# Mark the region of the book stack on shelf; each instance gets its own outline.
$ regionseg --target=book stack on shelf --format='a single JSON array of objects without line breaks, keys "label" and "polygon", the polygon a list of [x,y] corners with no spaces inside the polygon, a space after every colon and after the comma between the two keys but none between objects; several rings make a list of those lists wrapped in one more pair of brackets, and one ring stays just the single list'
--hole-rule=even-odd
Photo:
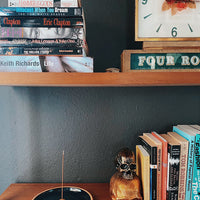
[{"label": "book stack on shelf", "polygon": [[136,152],[137,170],[137,174],[141,179],[142,183],[143,193],[144,200],[193,200],[200,199],[200,125],[178,125],[173,127],[173,131],[165,134],[159,134],[155,132],[149,133],[145,133],[137,138]]},{"label": "book stack on shelf", "polygon": [[[0,7],[0,21],[1,25],[0,29],[0,71],[31,72],[93,72],[93,58],[88,57],[88,49],[86,39],[86,31],[84,13],[83,9],[80,5],[80,1],[76,0],[63,0],[59,1],[53,0],[44,1],[32,0],[33,1],[25,0],[8,0],[8,7]],[[49,7],[44,7],[48,3]],[[56,4],[60,7],[55,7]]]}]

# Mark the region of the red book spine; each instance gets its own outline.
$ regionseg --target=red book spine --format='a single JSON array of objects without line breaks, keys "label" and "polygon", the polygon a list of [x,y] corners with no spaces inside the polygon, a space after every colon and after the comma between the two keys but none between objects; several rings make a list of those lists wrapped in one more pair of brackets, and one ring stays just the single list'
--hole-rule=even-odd
[{"label": "red book spine", "polygon": [[166,141],[162,139],[163,138],[156,133],[157,132],[152,132],[152,135],[156,137],[158,140],[162,142],[162,170],[161,174],[162,178],[162,182],[161,187],[162,187],[161,198],[162,200],[166,200],[167,183],[167,173],[168,157],[168,145]]}]

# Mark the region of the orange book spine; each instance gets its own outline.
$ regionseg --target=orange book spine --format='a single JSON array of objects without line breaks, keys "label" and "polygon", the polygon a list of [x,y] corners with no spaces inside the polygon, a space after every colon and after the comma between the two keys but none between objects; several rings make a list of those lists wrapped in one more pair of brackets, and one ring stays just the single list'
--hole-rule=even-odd
[{"label": "orange book spine", "polygon": [[162,169],[161,173],[162,181],[161,188],[162,186],[161,194],[161,198],[162,200],[166,200],[167,183],[167,171],[168,157],[167,152],[168,154],[167,147],[168,149],[167,142],[161,139],[163,138],[158,134],[154,132],[152,132],[152,135],[156,137],[158,140],[162,142]]}]

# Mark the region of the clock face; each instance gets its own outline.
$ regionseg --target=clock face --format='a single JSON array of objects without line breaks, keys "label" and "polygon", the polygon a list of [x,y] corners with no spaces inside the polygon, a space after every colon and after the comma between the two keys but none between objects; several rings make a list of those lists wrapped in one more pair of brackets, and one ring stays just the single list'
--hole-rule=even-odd
[{"label": "clock face", "polygon": [[141,41],[154,41],[177,40],[200,40],[200,2],[193,0],[156,0],[158,1],[152,0],[136,0],[136,40]]}]

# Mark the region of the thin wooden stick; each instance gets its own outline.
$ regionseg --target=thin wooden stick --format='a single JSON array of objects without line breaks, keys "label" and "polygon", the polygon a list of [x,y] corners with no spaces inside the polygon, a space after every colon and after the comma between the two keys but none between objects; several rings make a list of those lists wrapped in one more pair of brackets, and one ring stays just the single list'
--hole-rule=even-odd
[{"label": "thin wooden stick", "polygon": [[63,198],[63,194],[64,182],[64,152],[63,150],[62,159],[62,180],[61,193],[61,199],[59,200],[66,200]]}]

